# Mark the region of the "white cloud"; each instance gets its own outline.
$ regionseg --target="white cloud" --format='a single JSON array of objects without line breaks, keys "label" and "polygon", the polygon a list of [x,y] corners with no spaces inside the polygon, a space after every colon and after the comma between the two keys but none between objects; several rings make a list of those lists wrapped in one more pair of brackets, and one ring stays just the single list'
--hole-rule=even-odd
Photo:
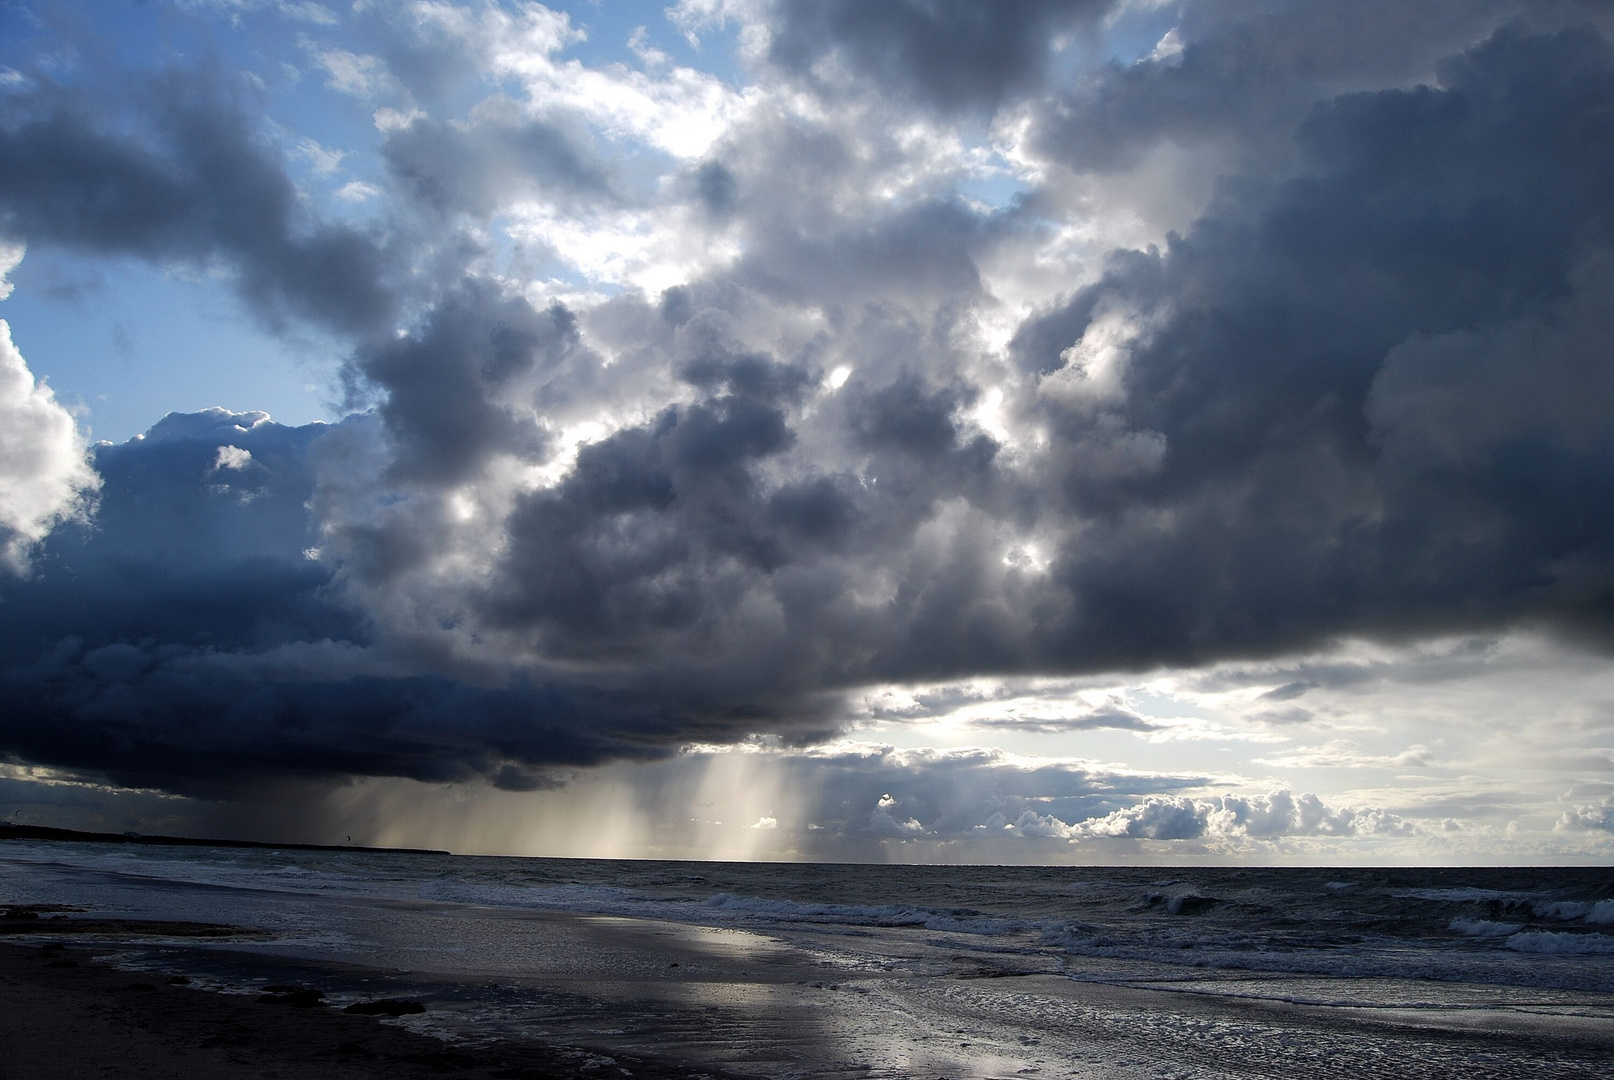
[{"label": "white cloud", "polygon": [[1583,805],[1564,812],[1555,827],[1559,830],[1599,830],[1614,832],[1614,797],[1606,800],[1600,805]]},{"label": "white cloud", "polygon": [[1284,788],[1262,796],[1221,796],[1205,799],[1185,797],[1151,797],[1131,807],[1072,825],[1067,834],[1073,838],[1172,840],[1227,839],[1245,840],[1292,836],[1344,836],[1356,834],[1409,834],[1415,831],[1411,823],[1394,814],[1374,808],[1360,810],[1347,806],[1330,809],[1316,794],[1307,793],[1297,796]]},{"label": "white cloud", "polygon": [[8,298],[14,290],[14,284],[7,280],[10,273],[22,262],[26,249],[24,244],[0,241],[0,301]]},{"label": "white cloud", "polygon": [[687,67],[666,68],[658,62],[655,76],[617,64],[601,69],[557,57],[565,48],[587,39],[584,31],[572,25],[569,16],[535,3],[521,4],[513,11],[491,6],[472,9],[422,1],[407,8],[415,33],[422,38],[451,38],[480,56],[491,75],[515,77],[526,87],[532,106],[539,111],[565,110],[586,118],[610,137],[632,137],[685,160],[700,156],[719,138],[745,106],[745,97],[729,89],[719,78]]},{"label": "white cloud", "polygon": [[912,836],[923,835],[926,831],[923,824],[912,816],[900,821],[893,812],[898,805],[898,801],[887,792],[877,800],[875,809],[870,816],[869,824],[871,831],[880,836]]},{"label": "white cloud", "polygon": [[364,202],[381,194],[380,189],[373,185],[361,181],[353,180],[336,190],[335,197],[345,202],[354,203]]},{"label": "white cloud", "polygon": [[305,43],[311,58],[327,74],[327,87],[362,100],[372,100],[383,95],[401,94],[402,90],[381,58],[372,55],[360,54],[337,48],[322,48],[310,43]]},{"label": "white cloud", "polygon": [[293,152],[299,157],[308,161],[313,172],[320,176],[330,176],[340,169],[342,160],[347,155],[347,151],[329,148],[309,137],[302,137],[297,140]]},{"label": "white cloud", "polygon": [[12,340],[9,323],[0,319],[0,561],[18,574],[27,571],[29,550],[61,520],[84,511],[87,497],[99,486],[99,479],[87,462],[87,444],[72,415],[56,401],[50,387],[36,380]]},{"label": "white cloud", "polygon": [[213,470],[217,471],[222,469],[237,470],[243,469],[252,461],[251,451],[231,445],[222,445],[218,448]]},{"label": "white cloud", "polygon": [[323,5],[306,0],[299,2],[288,2],[282,1],[278,6],[278,11],[289,19],[324,26],[334,26],[340,21],[331,10]]}]

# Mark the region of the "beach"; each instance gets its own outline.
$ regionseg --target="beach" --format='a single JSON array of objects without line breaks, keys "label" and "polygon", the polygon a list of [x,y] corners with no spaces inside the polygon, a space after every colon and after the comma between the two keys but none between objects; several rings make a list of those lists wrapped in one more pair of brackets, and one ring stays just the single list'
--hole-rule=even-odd
[{"label": "beach", "polygon": [[[453,1042],[329,1006],[261,1001],[266,995],[225,993],[172,984],[162,976],[124,971],[93,960],[93,948],[0,944],[0,1076],[7,1080],[70,1080],[92,1076],[131,1077],[203,1076],[231,1080],[441,1077],[446,1074],[467,1078],[712,1077],[711,1070],[510,1038],[477,1045]],[[1509,1076],[1528,1063],[1531,1075],[1596,1077],[1613,1061],[1602,1024],[1561,1025],[1557,1031],[1499,1030],[1434,1015],[1415,1027],[1393,1018],[1325,1015],[1327,1011],[1279,1002],[1185,999],[1162,1003],[1160,994],[1087,985],[1068,995],[1073,1014],[1134,1014],[1130,1033],[1091,1024],[1085,1034],[1110,1060],[1108,1068],[1096,1060],[1072,1074],[1061,1061],[1028,1071],[1053,1075],[1110,1075],[1140,1068],[1159,1076]],[[1166,1032],[1186,1020],[1199,1034],[1185,1041]],[[1249,1044],[1270,1040],[1265,1052]]]},{"label": "beach", "polygon": [[[453,1051],[435,1039],[328,1009],[257,1005],[257,998],[215,993],[133,975],[90,960],[91,950],[0,945],[0,1063],[0,1075],[9,1080],[68,1080],[96,1076],[165,1077],[182,1075],[229,1078],[297,1076],[318,1080],[342,1077],[409,1077],[439,1075],[441,1066],[450,1062],[462,1076],[493,1076],[505,1067],[501,1062]],[[556,1073],[533,1071],[502,1074],[548,1076]]]},{"label": "beach", "polygon": [[[1232,869],[1068,868],[813,866],[478,858],[377,852],[176,849],[21,841],[0,847],[7,1016],[5,1080],[76,1076],[722,1076],[850,1080],[1031,1077],[1138,1080],[1274,1077],[1602,1077],[1614,1070],[1614,980],[1604,871]],[[396,1019],[347,1013],[380,1002],[413,1002]]]},{"label": "beach", "polygon": [[538,1045],[508,1038],[489,1048],[462,1045],[323,1004],[299,1004],[298,994],[232,994],[192,987],[184,975],[133,974],[93,960],[96,950],[77,946],[0,944],[0,1078],[7,1080],[78,1080],[85,1077],[202,1077],[232,1080],[295,1078],[302,1080],[407,1080],[451,1074],[460,1077],[523,1080],[610,1075],[670,1079],[694,1074],[667,1065],[632,1058],[612,1059],[569,1048]]}]

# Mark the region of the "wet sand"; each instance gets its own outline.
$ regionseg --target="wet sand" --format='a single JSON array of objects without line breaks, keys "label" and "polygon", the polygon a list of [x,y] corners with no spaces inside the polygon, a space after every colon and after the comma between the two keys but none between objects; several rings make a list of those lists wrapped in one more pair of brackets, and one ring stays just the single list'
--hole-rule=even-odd
[{"label": "wet sand", "polygon": [[213,1080],[338,1080],[405,1080],[445,1076],[517,1080],[628,1076],[657,1079],[698,1075],[659,1063],[621,1057],[607,1058],[568,1048],[509,1042],[483,1048],[456,1045],[369,1017],[318,1005],[298,1005],[296,993],[269,994],[282,1000],[264,1003],[258,995],[221,993],[168,983],[163,977],[125,972],[91,960],[95,950],[69,946],[0,944],[0,1080],[81,1080],[86,1077],[139,1078],[204,1077]]}]

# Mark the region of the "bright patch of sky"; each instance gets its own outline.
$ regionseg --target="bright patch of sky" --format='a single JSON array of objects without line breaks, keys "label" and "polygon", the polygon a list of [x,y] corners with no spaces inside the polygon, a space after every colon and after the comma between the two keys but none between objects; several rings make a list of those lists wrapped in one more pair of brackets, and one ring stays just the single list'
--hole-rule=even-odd
[{"label": "bright patch of sky", "polygon": [[315,329],[303,327],[281,335],[267,333],[248,317],[227,281],[177,268],[170,273],[131,261],[110,261],[35,250],[9,275],[17,290],[0,307],[0,316],[12,322],[17,343],[35,373],[48,379],[60,400],[71,406],[94,438],[120,442],[146,430],[165,414],[221,406],[238,410],[263,409],[285,423],[299,424],[330,418],[337,389],[333,378],[344,349]]}]

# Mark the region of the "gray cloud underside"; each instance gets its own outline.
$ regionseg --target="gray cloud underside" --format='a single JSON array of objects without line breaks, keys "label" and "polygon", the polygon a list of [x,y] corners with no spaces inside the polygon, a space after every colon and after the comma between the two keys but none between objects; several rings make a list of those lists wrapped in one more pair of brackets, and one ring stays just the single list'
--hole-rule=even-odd
[{"label": "gray cloud underside", "polygon": [[217,71],[205,70],[137,76],[93,95],[54,84],[38,73],[29,89],[4,93],[5,119],[0,122],[0,230],[32,243],[106,255],[121,255],[228,268],[249,305],[274,324],[292,315],[343,331],[372,331],[394,315],[397,299],[388,283],[393,258],[382,239],[351,227],[312,220],[302,208],[281,156],[249,117],[254,104],[250,90]]},{"label": "gray cloud underside", "polygon": [[1014,96],[1031,91],[1041,83],[1051,59],[1053,38],[1060,33],[1092,28],[1114,5],[1107,0],[1031,0],[1004,6],[961,0],[867,4],[851,0],[782,0],[776,7],[768,57],[774,64],[823,87],[826,63],[837,63],[853,76],[943,112],[990,111]]},{"label": "gray cloud underside", "polygon": [[[535,307],[461,268],[393,293],[384,282],[404,261],[374,237],[301,218],[278,165],[227,107],[204,104],[173,80],[152,84],[144,140],[109,133],[42,90],[0,126],[0,207],[21,239],[99,251],[230,262],[252,303],[355,330],[348,380],[379,407],[336,426],[290,429],[224,413],[170,418],[143,440],[96,451],[102,502],[95,523],[61,525],[42,546],[33,577],[4,584],[5,752],[157,786],[196,791],[257,776],[363,773],[442,779],[482,775],[514,788],[546,783],[546,769],[771,731],[805,741],[833,731],[856,687],[984,674],[1085,673],[1289,653],[1348,634],[1395,638],[1532,621],[1606,642],[1614,555],[1609,315],[1614,291],[1614,48],[1588,26],[1538,34],[1514,24],[1441,62],[1432,84],[1321,95],[1280,126],[1288,167],[1227,176],[1202,214],[1161,250],[1115,252],[1101,278],[1047,306],[1018,328],[1004,403],[1012,428],[1047,432],[1039,449],[1003,445],[970,418],[990,369],[960,327],[983,291],[977,260],[1028,225],[1024,209],[984,214],[945,194],[873,220],[803,233],[754,181],[782,158],[731,156],[727,176],[697,176],[689,197],[746,223],[752,244],[733,268],[651,299],[628,293],[586,313]],[[430,140],[469,140],[522,183],[585,192],[599,164],[561,134],[499,120],[491,128],[417,125],[388,137],[394,180],[428,209],[487,213],[507,190],[428,170]],[[1029,55],[1055,16],[1027,7],[1025,27],[1005,22],[955,99],[915,70],[903,75],[911,101],[949,113],[1031,92],[1003,59]],[[773,61],[805,73],[825,48],[855,67],[911,45],[875,39],[853,8],[807,5],[784,18]],[[658,400],[578,452],[575,466],[553,486],[519,489],[500,477],[556,453],[552,424],[590,401],[626,402],[648,384]],[[806,308],[828,313],[823,337],[782,354],[756,326]],[[1344,87],[1396,75],[1348,60]],[[1028,537],[1045,548],[1045,568],[1008,557]],[[405,335],[370,331],[392,310],[411,312]],[[251,452],[243,470],[218,468],[220,445]],[[467,525],[455,509],[471,492],[486,523]],[[853,374],[832,392],[826,371],[845,361]],[[225,199],[261,208],[257,216],[224,214]],[[1078,93],[1059,104],[1067,121],[1087,107]],[[605,366],[591,341],[610,339],[617,361]]]}]

